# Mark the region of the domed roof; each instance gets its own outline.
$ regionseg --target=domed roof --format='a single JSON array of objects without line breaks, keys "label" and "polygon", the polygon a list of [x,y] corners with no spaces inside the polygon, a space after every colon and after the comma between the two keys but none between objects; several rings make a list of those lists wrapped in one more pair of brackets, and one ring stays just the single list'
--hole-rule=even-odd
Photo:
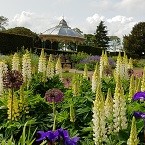
[{"label": "domed roof", "polygon": [[41,35],[55,35],[62,36],[73,37],[85,39],[84,38],[83,36],[80,32],[76,31],[76,29],[72,29],[68,26],[66,21],[63,19],[58,23],[60,24],[56,26],[45,31],[46,32],[41,33]]}]

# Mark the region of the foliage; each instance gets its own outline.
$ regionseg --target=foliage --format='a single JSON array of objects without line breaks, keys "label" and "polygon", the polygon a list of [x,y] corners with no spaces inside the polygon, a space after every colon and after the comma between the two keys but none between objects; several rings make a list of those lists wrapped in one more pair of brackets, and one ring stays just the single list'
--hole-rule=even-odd
[{"label": "foliage", "polygon": [[53,78],[48,78],[46,82],[44,83],[45,82],[41,82],[41,78],[42,78],[41,74],[40,74],[36,76],[35,75],[33,76],[31,84],[30,89],[35,95],[38,94],[40,94],[42,98],[43,97],[44,97],[46,91],[53,88],[57,88],[63,91],[65,90],[64,87],[63,83],[61,82],[58,76],[54,76]]},{"label": "foliage", "polygon": [[95,47],[94,46],[94,42],[95,38],[94,35],[90,34],[84,34],[85,42],[83,43],[87,46]]},{"label": "foliage", "polygon": [[[4,93],[0,97],[0,143],[5,145],[10,144],[16,144],[21,145],[27,144],[31,145],[32,143],[36,145],[35,139],[37,136],[36,131],[44,130],[45,131],[52,130],[54,118],[54,104],[45,100],[46,94],[45,96],[46,91],[50,89],[57,88],[61,90],[64,94],[63,98],[60,102],[55,104],[55,109],[56,118],[55,127],[56,129],[63,128],[69,131],[70,136],[80,136],[80,145],[94,145],[93,136],[93,128],[92,117],[93,113],[92,110],[93,102],[96,98],[96,94],[92,92],[91,83],[90,78],[84,78],[82,74],[63,73],[63,78],[69,81],[69,86],[65,87],[61,79],[56,75],[52,78],[48,78],[44,80],[41,73],[37,73],[38,60],[38,56],[35,54],[31,54],[31,58],[33,67],[36,67],[32,75],[32,80],[27,85],[23,84],[20,90],[15,90],[13,95],[17,98],[18,104],[19,105],[17,109],[19,113],[17,120],[9,120],[7,115],[9,106],[8,100],[11,99],[8,89],[4,89]],[[131,126],[130,126],[132,118],[133,112],[136,111],[144,110],[145,106],[144,102],[140,101],[135,102],[132,100],[128,100],[129,88],[130,83],[129,79],[122,78],[121,80],[123,89],[125,95],[127,111],[128,128],[124,130],[121,130],[117,133],[112,132],[102,144],[113,145],[125,145],[129,137]],[[116,85],[116,81],[112,74],[111,76],[103,76],[100,83],[100,81],[98,78],[97,83],[101,84],[102,95],[105,101],[106,95],[107,97],[108,88],[110,88],[113,99],[113,97]],[[88,61],[91,66],[94,62],[95,66],[97,61],[98,63],[100,58],[99,56],[90,56],[84,53],[80,53],[80,55],[73,55],[72,57],[75,62],[83,58],[80,64],[86,64]],[[144,143],[143,142],[143,120],[137,120],[138,136],[140,140],[140,144]],[[2,56],[1,59],[6,59],[9,63],[7,56]],[[109,60],[110,63],[115,61]],[[78,93],[74,93],[75,90]],[[22,56],[22,54],[19,55]],[[77,58],[74,57],[77,56]]]},{"label": "foliage", "polygon": [[80,60],[84,59],[89,56],[87,53],[81,52],[76,53],[78,54],[72,54],[70,57],[70,59],[72,63],[76,63],[80,62]]},{"label": "foliage", "polygon": [[106,26],[104,25],[104,21],[101,21],[97,27],[95,35],[95,46],[100,48],[103,49],[107,49],[107,48],[109,45],[109,36],[108,38],[107,33]]},{"label": "foliage", "polygon": [[[97,62],[99,65],[100,60],[100,56],[96,55],[94,56],[88,56],[87,58],[80,60],[80,62],[79,63],[75,65],[75,68],[79,70],[84,70],[84,65],[87,64],[88,71],[89,69],[91,71],[92,69],[93,71]],[[109,56],[108,61],[109,59],[109,65],[110,63],[111,68],[115,68],[115,61],[111,58]]]},{"label": "foliage", "polygon": [[143,59],[133,59],[133,66],[139,68],[141,68],[145,67],[145,60]]},{"label": "foliage", "polygon": [[130,55],[138,55],[138,57],[139,57],[143,56],[142,52],[145,52],[145,38],[144,40],[145,36],[145,22],[141,22],[137,24],[133,27],[133,28],[131,32],[128,36],[124,36],[123,40],[124,48],[127,53],[130,53]]},{"label": "foliage", "polygon": [[[28,120],[30,121],[27,121],[24,125],[23,129],[22,134],[20,137],[19,141],[17,142],[18,141],[14,139],[12,135],[11,134],[11,138],[9,139],[4,139],[2,135],[1,134],[0,141],[1,145],[17,145],[15,144],[20,145],[32,145],[34,142],[35,138],[34,137],[36,129],[33,133],[31,133],[30,128],[30,127],[33,123],[33,120]],[[26,127],[29,125],[29,128]]]}]

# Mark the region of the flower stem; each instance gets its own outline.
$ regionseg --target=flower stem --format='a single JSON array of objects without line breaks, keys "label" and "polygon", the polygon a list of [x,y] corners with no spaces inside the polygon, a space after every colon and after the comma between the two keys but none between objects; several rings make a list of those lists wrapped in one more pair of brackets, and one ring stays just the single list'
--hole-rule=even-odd
[{"label": "flower stem", "polygon": [[144,125],[144,144],[145,142],[145,119],[143,119]]},{"label": "flower stem", "polygon": [[11,92],[11,121],[12,121],[13,109],[13,96],[14,92],[12,87]]},{"label": "flower stem", "polygon": [[55,102],[53,102],[53,132],[55,130],[56,122],[56,111]]}]

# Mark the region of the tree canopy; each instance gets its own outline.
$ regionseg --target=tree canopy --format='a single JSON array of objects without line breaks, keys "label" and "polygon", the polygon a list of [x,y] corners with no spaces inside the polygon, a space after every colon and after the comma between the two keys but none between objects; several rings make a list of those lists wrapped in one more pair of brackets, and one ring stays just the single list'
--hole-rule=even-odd
[{"label": "tree canopy", "polygon": [[0,31],[5,30],[5,26],[8,24],[8,19],[6,17],[2,16],[0,16]]},{"label": "tree canopy", "polygon": [[123,41],[123,43],[125,51],[131,55],[137,55],[138,57],[143,56],[141,55],[145,53],[145,22],[141,22],[137,24],[133,27],[133,28],[131,32],[128,36],[124,36]]},{"label": "tree canopy", "polygon": [[33,32],[29,29],[24,27],[14,27],[16,28],[11,28],[7,30],[3,31],[10,34],[13,34],[26,36],[33,37],[33,38],[37,37],[37,34]]},{"label": "tree canopy", "polygon": [[105,29],[108,28],[104,25],[104,21],[101,21],[97,27],[95,35],[95,46],[102,49],[107,49],[107,48],[109,45],[109,37],[107,35],[108,31]]}]

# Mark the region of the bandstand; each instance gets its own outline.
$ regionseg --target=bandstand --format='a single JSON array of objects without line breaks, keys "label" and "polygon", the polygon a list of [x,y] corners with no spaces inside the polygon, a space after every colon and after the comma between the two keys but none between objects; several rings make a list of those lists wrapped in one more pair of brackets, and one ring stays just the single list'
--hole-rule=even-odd
[{"label": "bandstand", "polygon": [[84,37],[78,29],[70,29],[72,28],[68,26],[67,22],[63,19],[62,19],[57,26],[53,27],[49,29],[48,29],[39,35],[40,38],[42,42],[42,47],[45,48],[45,43],[48,39],[51,42],[51,49],[55,49],[53,48],[52,47],[52,43],[54,42],[58,42],[60,45],[59,50],[65,51],[69,51],[69,50],[69,48],[73,48],[71,49],[70,50],[73,51],[77,51],[77,46],[82,43],[83,43],[85,39],[84,38]]}]

